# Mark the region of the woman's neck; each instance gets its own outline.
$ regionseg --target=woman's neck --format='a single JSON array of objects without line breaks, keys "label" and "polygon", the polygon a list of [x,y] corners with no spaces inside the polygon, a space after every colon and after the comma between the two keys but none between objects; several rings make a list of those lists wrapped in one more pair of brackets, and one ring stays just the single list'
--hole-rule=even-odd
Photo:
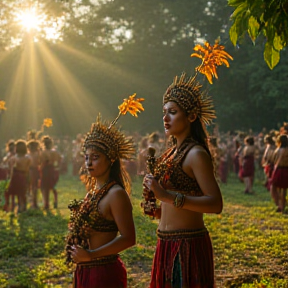
[{"label": "woman's neck", "polygon": [[186,138],[191,137],[191,135],[189,134],[181,134],[183,135],[175,136],[176,140],[176,148],[179,149],[179,148],[183,142]]}]

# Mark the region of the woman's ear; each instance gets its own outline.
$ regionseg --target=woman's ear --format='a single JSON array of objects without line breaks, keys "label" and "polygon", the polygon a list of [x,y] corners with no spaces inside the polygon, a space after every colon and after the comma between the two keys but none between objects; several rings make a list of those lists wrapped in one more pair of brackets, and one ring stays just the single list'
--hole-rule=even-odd
[{"label": "woman's ear", "polygon": [[190,123],[194,122],[196,120],[196,116],[197,117],[195,113],[191,113],[188,115],[188,119]]}]

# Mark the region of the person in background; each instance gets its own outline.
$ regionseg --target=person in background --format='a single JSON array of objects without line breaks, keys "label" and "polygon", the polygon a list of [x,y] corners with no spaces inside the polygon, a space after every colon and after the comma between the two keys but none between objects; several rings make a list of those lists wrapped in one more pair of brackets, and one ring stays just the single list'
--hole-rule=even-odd
[{"label": "person in background", "polygon": [[244,193],[246,194],[251,193],[249,194],[253,193],[253,185],[254,179],[255,165],[254,161],[255,157],[254,158],[256,147],[255,149],[254,141],[254,137],[252,136],[247,136],[244,140],[245,145],[243,149],[240,154],[239,160],[240,166],[240,170],[239,172],[240,176],[243,180],[245,185],[245,189]]},{"label": "person in background", "polygon": [[[27,182],[29,170],[31,164],[31,160],[27,153],[27,148],[25,140],[20,139],[15,142],[15,150],[16,154],[10,158],[10,163],[12,168],[10,173],[11,177],[7,193],[7,197],[8,201],[5,203],[6,211],[10,211],[14,212],[15,208],[15,198],[17,198],[18,204],[18,213],[26,211],[26,202]],[[9,209],[9,199],[11,196],[11,209]]]},{"label": "person in background", "polygon": [[276,148],[275,143],[272,136],[268,134],[264,136],[264,142],[266,147],[263,155],[261,163],[264,170],[265,179],[265,183],[264,185],[267,189],[269,192],[271,189],[271,179],[272,173],[274,169],[274,152]]},{"label": "person in background", "polygon": [[203,217],[204,213],[221,213],[223,205],[221,193],[214,174],[213,159],[208,147],[205,125],[210,123],[215,116],[211,101],[200,89],[201,85],[192,77],[187,80],[184,72],[180,78],[176,77],[165,93],[163,99],[163,118],[165,133],[169,138],[170,147],[157,159],[153,174],[147,174],[143,179],[144,197],[152,191],[157,199],[161,201],[161,206],[155,214],[160,218],[157,234],[158,238],[151,274],[150,288],[169,287],[205,287],[210,288],[215,287],[213,249],[209,234],[205,226]]},{"label": "person in background", "polygon": [[53,191],[54,201],[54,208],[57,208],[58,203],[57,202],[57,190],[55,194],[54,190],[57,180],[55,183],[55,165],[57,166],[59,162],[59,153],[55,153],[52,148],[53,148],[53,141],[51,137],[46,135],[41,138],[41,141],[43,148],[40,155],[40,165],[41,185],[41,189],[43,201],[43,205],[44,209],[49,209],[49,194],[51,189]]},{"label": "person in background", "polygon": [[283,135],[278,135],[276,142],[277,147],[274,153],[274,167],[273,172],[271,178],[271,194],[277,207],[277,212],[285,212],[288,183],[288,139],[286,134],[281,134]]},{"label": "person in background", "polygon": [[39,141],[35,140],[34,138],[27,142],[28,154],[29,155],[31,160],[31,164],[29,170],[29,195],[31,195],[31,208],[38,208],[38,202],[37,200],[40,177],[40,172],[39,168],[40,162],[40,145]]}]

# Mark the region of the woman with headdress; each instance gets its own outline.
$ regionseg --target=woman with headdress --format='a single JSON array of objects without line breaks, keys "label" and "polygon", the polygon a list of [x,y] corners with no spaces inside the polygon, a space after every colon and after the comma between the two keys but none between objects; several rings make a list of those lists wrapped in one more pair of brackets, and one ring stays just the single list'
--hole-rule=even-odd
[{"label": "woman with headdress", "polygon": [[74,287],[81,288],[120,288],[127,287],[127,277],[125,267],[118,254],[119,253],[135,244],[135,229],[132,214],[132,206],[129,198],[130,188],[130,180],[121,162],[122,158],[128,160],[134,158],[135,150],[134,144],[131,138],[125,137],[114,125],[118,118],[117,118],[109,125],[101,121],[99,116],[96,122],[92,124],[90,132],[86,135],[83,145],[83,150],[85,157],[85,165],[89,175],[84,175],[83,180],[86,184],[88,192],[83,200],[79,201],[74,200],[69,206],[71,213],[66,249],[67,255],[67,263],[73,262],[77,264],[74,274]]},{"label": "woman with headdress", "polygon": [[[202,85],[196,80],[196,76],[187,79],[184,72],[180,78],[176,77],[163,96],[163,118],[165,133],[170,139],[171,146],[157,159],[153,169],[153,173],[145,176],[143,182],[145,199],[152,191],[157,199],[161,201],[160,207],[155,209],[155,216],[160,218],[157,234],[158,238],[152,269],[150,288],[157,288],[161,287],[210,288],[215,287],[213,250],[211,240],[208,231],[205,226],[203,218],[204,213],[221,213],[223,204],[220,190],[214,174],[213,159],[208,147],[208,135],[205,125],[210,124],[215,117],[212,101],[201,89]],[[208,50],[204,54],[202,63],[196,70],[206,75],[210,83],[218,62],[224,63],[216,57],[232,57],[223,50],[223,46],[216,43],[213,47],[206,43],[204,49],[198,45],[194,50],[199,51]],[[205,62],[214,67],[204,66]]]},{"label": "woman with headdress", "polygon": [[277,136],[276,143],[277,147],[274,153],[274,169],[271,178],[271,193],[275,203],[277,206],[277,212],[285,212],[286,202],[286,198],[288,186],[288,139],[286,134],[281,134]]},{"label": "woman with headdress", "polygon": [[163,287],[214,287],[214,272],[213,255],[211,241],[203,220],[203,213],[220,213],[222,209],[222,199],[220,190],[214,175],[213,160],[208,147],[205,125],[209,123],[214,117],[211,100],[205,97],[200,90],[200,84],[196,82],[194,77],[186,80],[183,73],[180,79],[176,78],[163,96],[163,118],[166,136],[170,136],[172,145],[157,161],[154,171],[154,176],[150,174],[146,175],[143,182],[145,189],[153,191],[157,199],[161,200],[161,216],[157,232],[158,240],[152,271],[150,288]]}]

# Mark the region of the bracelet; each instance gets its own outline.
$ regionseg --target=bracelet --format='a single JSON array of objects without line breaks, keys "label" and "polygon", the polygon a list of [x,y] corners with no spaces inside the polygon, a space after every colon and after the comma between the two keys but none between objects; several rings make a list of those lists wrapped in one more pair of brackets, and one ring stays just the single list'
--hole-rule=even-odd
[{"label": "bracelet", "polygon": [[182,208],[184,204],[185,200],[185,195],[177,192],[173,202],[174,207],[178,208]]}]

